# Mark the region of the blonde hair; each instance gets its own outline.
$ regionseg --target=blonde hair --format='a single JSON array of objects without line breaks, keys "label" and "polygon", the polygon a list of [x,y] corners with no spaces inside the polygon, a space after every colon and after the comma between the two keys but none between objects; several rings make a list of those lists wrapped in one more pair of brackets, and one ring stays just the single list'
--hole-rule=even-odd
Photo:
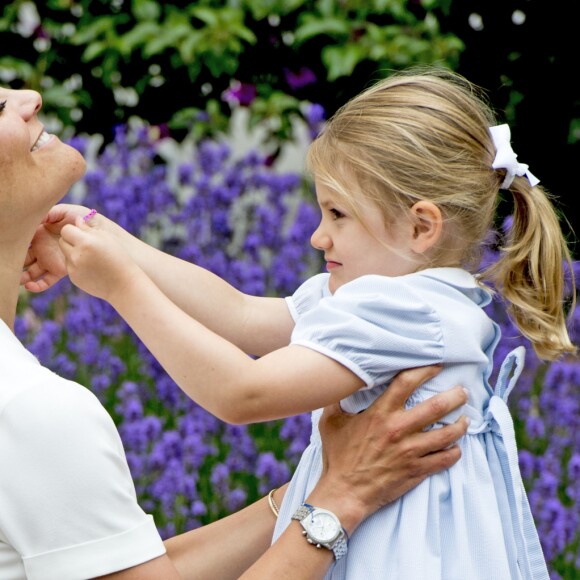
[{"label": "blonde hair", "polygon": [[[307,156],[307,168],[316,180],[330,188],[354,215],[360,217],[358,206],[362,196],[377,205],[388,225],[404,217],[415,203],[424,200],[437,204],[445,220],[440,241],[429,256],[429,266],[461,266],[473,271],[479,263],[483,242],[493,226],[504,170],[491,169],[496,151],[488,128],[496,124],[493,112],[481,90],[461,76],[444,68],[422,67],[394,74],[368,88],[337,111],[310,147]],[[478,277],[491,282],[508,303],[509,314],[542,359],[553,360],[566,353],[576,352],[566,329],[564,263],[571,267],[571,258],[554,208],[546,191],[540,186],[532,187],[526,177],[516,177],[509,188],[514,200],[513,224],[501,249],[499,260]],[[576,290],[572,287],[572,308]]]}]

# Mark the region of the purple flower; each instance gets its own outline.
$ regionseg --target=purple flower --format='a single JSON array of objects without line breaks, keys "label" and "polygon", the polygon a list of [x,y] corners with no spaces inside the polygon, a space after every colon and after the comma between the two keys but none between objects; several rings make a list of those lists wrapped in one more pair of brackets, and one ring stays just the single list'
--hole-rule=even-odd
[{"label": "purple flower", "polygon": [[231,84],[230,88],[225,91],[222,96],[223,100],[231,105],[234,104],[247,107],[253,102],[257,95],[257,90],[254,84],[240,82],[235,80]]},{"label": "purple flower", "polygon": [[311,69],[307,67],[301,67],[297,72],[293,71],[287,68],[284,68],[285,79],[292,90],[296,90],[304,87],[317,81],[317,77]]}]

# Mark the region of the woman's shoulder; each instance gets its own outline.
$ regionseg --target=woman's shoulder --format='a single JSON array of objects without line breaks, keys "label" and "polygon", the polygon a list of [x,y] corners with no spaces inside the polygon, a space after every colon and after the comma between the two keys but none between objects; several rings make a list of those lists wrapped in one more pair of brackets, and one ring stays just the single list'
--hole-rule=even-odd
[{"label": "woman's shoulder", "polygon": [[93,392],[79,383],[63,378],[45,367],[39,365],[35,369],[34,380],[21,380],[12,391],[12,396],[4,402],[2,413],[3,419],[14,427],[18,425],[35,425],[35,435],[51,439],[66,439],[71,436],[79,439],[82,433],[88,433],[88,437],[94,437],[96,432],[105,433],[115,428],[112,418]]}]

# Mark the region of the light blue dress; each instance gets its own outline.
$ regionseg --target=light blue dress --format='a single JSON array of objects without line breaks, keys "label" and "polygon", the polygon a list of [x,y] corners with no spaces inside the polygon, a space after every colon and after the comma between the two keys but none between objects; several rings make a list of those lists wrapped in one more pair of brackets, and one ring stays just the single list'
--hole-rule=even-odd
[{"label": "light blue dress", "polygon": [[[507,398],[523,367],[524,347],[513,350],[504,363],[494,390],[489,384],[493,352],[500,337],[499,327],[481,309],[490,302],[490,294],[479,286],[471,274],[458,268],[435,268],[400,277],[364,276],[342,286],[332,296],[328,289],[328,274],[317,275],[305,282],[287,302],[296,325],[290,342],[319,351],[349,368],[366,383],[364,388],[341,402],[345,411],[355,413],[367,407],[402,369],[442,362],[444,370],[417,390],[407,403],[412,406],[459,383],[471,392],[467,406],[447,417],[445,422],[453,422],[463,413],[472,420],[467,435],[459,442],[463,457],[450,469],[434,475],[363,522],[350,539],[348,555],[333,566],[325,578],[357,580],[548,580],[549,576],[519,470],[513,423],[507,407]],[[311,441],[303,455],[284,498],[274,533],[274,542],[290,522],[291,515],[300,506],[319,479],[321,471],[321,447],[318,422],[322,410],[313,411]]]}]

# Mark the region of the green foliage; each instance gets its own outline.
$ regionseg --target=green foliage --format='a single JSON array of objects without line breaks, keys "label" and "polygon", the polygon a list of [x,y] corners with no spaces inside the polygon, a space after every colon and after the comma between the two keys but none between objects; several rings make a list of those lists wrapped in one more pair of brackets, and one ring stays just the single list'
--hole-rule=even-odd
[{"label": "green foliage", "polygon": [[[156,124],[167,124],[183,136],[189,131],[200,131],[199,122],[206,123],[204,135],[217,135],[226,128],[233,107],[249,106],[251,124],[268,126],[267,145],[274,152],[282,141],[293,136],[294,121],[304,116],[304,103],[318,103],[330,114],[372,79],[413,63],[439,62],[454,67],[464,46],[456,36],[441,33],[437,10],[445,12],[448,0],[431,0],[420,3],[397,0],[213,0],[156,2],[152,0],[50,0],[46,2],[15,0],[5,6],[0,21],[0,31],[4,46],[11,46],[11,54],[0,58],[0,83],[42,90],[46,111],[69,133],[107,133],[115,123],[125,122],[133,114]],[[238,85],[253,87],[254,95],[242,99],[231,88]]]}]

